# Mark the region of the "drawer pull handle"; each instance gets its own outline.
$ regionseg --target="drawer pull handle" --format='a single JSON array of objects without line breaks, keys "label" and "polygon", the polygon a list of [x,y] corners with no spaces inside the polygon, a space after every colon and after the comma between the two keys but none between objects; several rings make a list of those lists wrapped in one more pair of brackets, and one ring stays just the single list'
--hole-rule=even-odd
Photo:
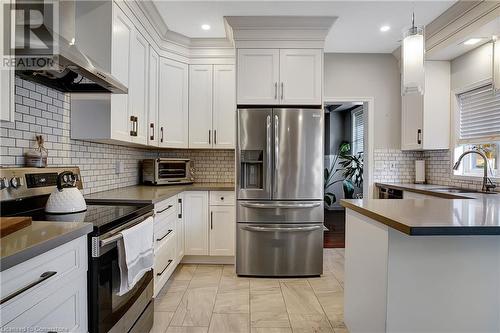
[{"label": "drawer pull handle", "polygon": [[157,276],[161,276],[170,265],[171,264],[173,260],[168,260],[168,264],[166,266],[161,272],[156,274]]},{"label": "drawer pull handle", "polygon": [[157,242],[158,240],[158,242],[162,240],[170,234],[173,230],[171,230],[169,229],[165,235],[164,235],[160,238],[156,239]]},{"label": "drawer pull handle", "polygon": [[0,304],[2,304],[16,297],[48,279],[53,276],[57,274],[57,272],[53,271],[48,271],[41,274],[38,280],[37,280],[18,290],[0,300]]},{"label": "drawer pull handle", "polygon": [[169,205],[164,209],[162,210],[157,212],[157,214],[160,214],[166,211],[172,207],[173,207],[173,205]]}]

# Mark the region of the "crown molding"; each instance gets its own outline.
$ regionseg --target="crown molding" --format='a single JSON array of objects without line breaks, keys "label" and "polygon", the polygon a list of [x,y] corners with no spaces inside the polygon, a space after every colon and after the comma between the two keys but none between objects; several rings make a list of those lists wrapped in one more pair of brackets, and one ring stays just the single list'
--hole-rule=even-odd
[{"label": "crown molding", "polygon": [[168,31],[169,31],[168,27],[163,19],[156,6],[152,1],[134,1],[138,6],[143,12],[143,13],[147,15],[152,26],[157,32],[162,37],[166,36]]}]

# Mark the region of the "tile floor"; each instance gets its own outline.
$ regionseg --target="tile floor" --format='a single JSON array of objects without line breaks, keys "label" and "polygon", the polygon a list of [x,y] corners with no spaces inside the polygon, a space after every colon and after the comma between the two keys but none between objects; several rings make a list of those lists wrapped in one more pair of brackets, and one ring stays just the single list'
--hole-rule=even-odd
[{"label": "tile floor", "polygon": [[343,249],[324,249],[324,274],[318,278],[282,279],[241,278],[236,276],[232,265],[180,265],[155,300],[155,323],[150,333],[314,333],[347,333],[343,320],[343,277],[344,255]]}]

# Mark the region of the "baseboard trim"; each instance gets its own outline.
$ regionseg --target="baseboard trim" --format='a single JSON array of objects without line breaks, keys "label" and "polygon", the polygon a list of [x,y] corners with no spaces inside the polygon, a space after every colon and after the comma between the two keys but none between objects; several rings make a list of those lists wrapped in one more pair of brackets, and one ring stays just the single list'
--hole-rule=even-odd
[{"label": "baseboard trim", "polygon": [[186,264],[219,264],[234,265],[235,263],[235,257],[233,256],[213,256],[193,255],[185,255],[182,260],[181,263]]}]

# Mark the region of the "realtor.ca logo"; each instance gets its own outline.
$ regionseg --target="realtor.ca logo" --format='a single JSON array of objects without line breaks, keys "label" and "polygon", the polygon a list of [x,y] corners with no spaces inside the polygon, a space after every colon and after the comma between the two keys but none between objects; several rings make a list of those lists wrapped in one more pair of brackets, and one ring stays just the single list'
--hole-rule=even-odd
[{"label": "realtor.ca logo", "polygon": [[0,0],[2,4],[1,13],[2,11],[2,32],[0,37],[2,50],[1,55],[1,69],[13,69],[22,71],[39,70],[49,70],[57,68],[58,40],[59,17],[58,4],[56,0],[52,1],[25,1],[19,0],[15,1],[4,0]]}]

